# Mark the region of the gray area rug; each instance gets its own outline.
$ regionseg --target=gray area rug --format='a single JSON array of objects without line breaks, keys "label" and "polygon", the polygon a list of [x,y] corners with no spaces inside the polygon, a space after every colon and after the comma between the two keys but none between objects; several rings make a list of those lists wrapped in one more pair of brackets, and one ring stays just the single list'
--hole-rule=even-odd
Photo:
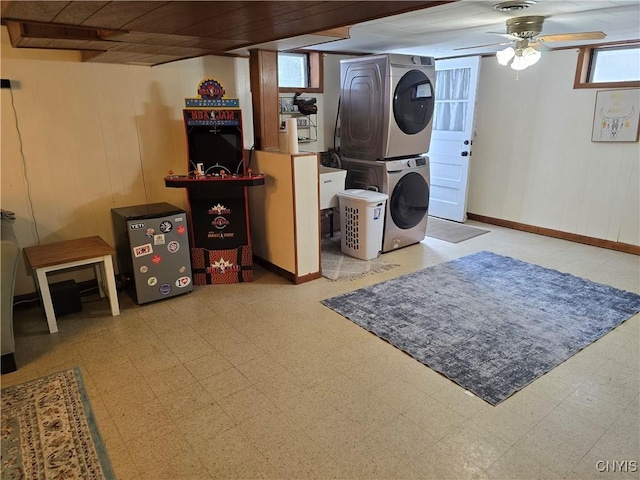
[{"label": "gray area rug", "polygon": [[321,260],[322,276],[333,281],[347,281],[356,279],[366,275],[394,268],[399,265],[385,262],[379,258],[368,260],[358,259],[341,253],[340,239],[339,234],[331,239],[323,238],[321,248]]},{"label": "gray area rug", "polygon": [[325,305],[378,336],[492,404],[496,405],[575,354],[632,316],[640,310],[640,295],[487,251],[477,253],[322,301]]},{"label": "gray area rug", "polygon": [[469,239],[490,232],[487,230],[458,223],[442,219],[435,217],[429,216],[427,224],[426,236],[453,243],[458,243]]}]

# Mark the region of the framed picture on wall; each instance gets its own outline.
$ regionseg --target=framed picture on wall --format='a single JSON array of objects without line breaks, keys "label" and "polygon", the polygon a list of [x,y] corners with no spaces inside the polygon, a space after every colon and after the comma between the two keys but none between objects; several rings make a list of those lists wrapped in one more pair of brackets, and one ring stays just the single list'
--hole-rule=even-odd
[{"label": "framed picture on wall", "polygon": [[592,142],[633,142],[638,141],[640,112],[640,89],[619,89],[613,90],[596,91],[596,97],[592,136]]}]

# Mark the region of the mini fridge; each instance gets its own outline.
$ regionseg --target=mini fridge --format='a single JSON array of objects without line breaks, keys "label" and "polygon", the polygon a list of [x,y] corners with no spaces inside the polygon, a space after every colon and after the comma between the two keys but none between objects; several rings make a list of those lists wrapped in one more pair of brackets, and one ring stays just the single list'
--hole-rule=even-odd
[{"label": "mini fridge", "polygon": [[189,232],[186,211],[168,203],[155,203],[111,209],[116,248],[116,252],[119,274],[125,288],[139,305],[191,292],[193,288],[190,252]]}]

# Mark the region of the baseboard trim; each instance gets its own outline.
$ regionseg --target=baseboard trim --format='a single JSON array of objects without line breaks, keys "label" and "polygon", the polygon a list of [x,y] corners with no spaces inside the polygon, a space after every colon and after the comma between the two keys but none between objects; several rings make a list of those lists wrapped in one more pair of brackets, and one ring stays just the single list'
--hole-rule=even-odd
[{"label": "baseboard trim", "polygon": [[467,213],[468,219],[494,225],[541,235],[608,249],[636,255],[640,255],[640,246],[607,240],[541,227],[521,223],[497,218],[480,215],[472,213]]},{"label": "baseboard trim", "polygon": [[294,284],[298,285],[316,279],[321,278],[321,272],[317,272],[309,274],[303,276],[299,276],[284,269],[258,256],[253,256],[254,262],[261,266],[267,270],[275,274],[284,278]]}]

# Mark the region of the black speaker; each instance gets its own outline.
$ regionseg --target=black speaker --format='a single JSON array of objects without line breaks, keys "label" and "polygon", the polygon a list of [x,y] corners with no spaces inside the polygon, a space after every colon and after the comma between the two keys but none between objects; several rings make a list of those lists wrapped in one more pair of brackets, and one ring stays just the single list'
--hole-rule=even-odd
[{"label": "black speaker", "polygon": [[55,315],[58,317],[65,315],[82,311],[82,305],[77,283],[73,280],[67,280],[61,282],[50,284],[49,288],[50,290]]}]

